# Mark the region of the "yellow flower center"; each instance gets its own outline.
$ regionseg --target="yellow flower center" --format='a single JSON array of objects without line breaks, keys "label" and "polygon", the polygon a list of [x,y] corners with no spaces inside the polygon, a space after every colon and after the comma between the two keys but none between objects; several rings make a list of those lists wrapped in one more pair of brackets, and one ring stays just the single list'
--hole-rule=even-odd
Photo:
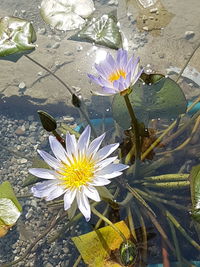
[{"label": "yellow flower center", "polygon": [[126,77],[126,72],[124,70],[120,69],[117,70],[109,75],[108,80],[111,82],[113,82],[119,79],[121,76],[125,79]]},{"label": "yellow flower center", "polygon": [[76,187],[77,188],[83,185],[87,185],[87,182],[91,181],[94,176],[95,166],[95,162],[88,158],[84,156],[77,159],[74,158],[74,162],[69,165],[63,163],[63,167],[58,171],[57,171],[61,176],[58,178],[62,181],[61,184],[68,188]]}]

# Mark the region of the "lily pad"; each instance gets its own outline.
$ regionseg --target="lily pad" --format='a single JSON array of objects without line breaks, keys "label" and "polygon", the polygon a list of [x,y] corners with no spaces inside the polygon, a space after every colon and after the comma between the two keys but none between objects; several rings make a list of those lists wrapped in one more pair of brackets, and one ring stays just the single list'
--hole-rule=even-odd
[{"label": "lily pad", "polygon": [[0,57],[3,57],[8,56],[12,54],[19,53],[23,53],[35,49],[35,45],[32,43],[36,41],[36,34],[34,29],[32,25],[29,21],[19,18],[15,17],[5,17],[0,19]]},{"label": "lily pad", "polygon": [[[72,239],[79,251],[85,263],[92,267],[116,266],[120,266],[122,265],[113,260],[109,259],[111,253],[119,248],[123,241],[122,239],[111,226],[107,226],[77,237],[72,238]],[[130,231],[124,221],[122,221],[115,224],[115,225],[125,236],[128,240],[130,237]]]},{"label": "lily pad", "polygon": [[[142,76],[143,80],[141,79],[133,86],[132,91],[129,95],[129,98],[132,105],[135,113],[138,120],[143,122],[147,124],[150,119],[160,118],[167,119],[175,118],[186,111],[187,106],[187,102],[183,92],[180,87],[176,82],[169,78],[158,74],[155,74],[150,77],[146,77]],[[112,107],[113,113],[113,117],[122,128],[126,129],[130,127],[131,123],[130,116],[129,116],[125,102],[122,96],[116,95],[113,100]],[[123,119],[126,118],[126,120]]]},{"label": "lily pad", "polygon": [[109,47],[110,48],[117,49],[122,47],[122,37],[117,22],[117,18],[112,14],[106,14],[97,19],[94,18],[88,22],[78,34],[79,38],[88,40],[97,44],[98,44]]},{"label": "lily pad", "polygon": [[91,15],[94,10],[94,5],[92,0],[43,0],[41,4],[40,13],[44,21],[51,26],[59,30],[65,30],[63,31],[72,30],[79,28],[85,23],[84,19]]},{"label": "lily pad", "polygon": [[192,216],[199,224],[200,222],[200,165],[196,165],[198,166],[193,167],[191,173],[189,177],[190,181],[191,198],[192,202]]},{"label": "lily pad", "polygon": [[3,237],[8,231],[16,222],[21,214],[22,208],[15,195],[10,183],[9,182],[5,182],[0,185],[0,237]]}]

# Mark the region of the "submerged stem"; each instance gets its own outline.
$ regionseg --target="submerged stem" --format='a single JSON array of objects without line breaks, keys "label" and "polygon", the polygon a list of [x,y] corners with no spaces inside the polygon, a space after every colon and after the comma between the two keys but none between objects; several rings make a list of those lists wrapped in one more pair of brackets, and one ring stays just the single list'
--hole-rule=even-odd
[{"label": "submerged stem", "polygon": [[91,207],[92,212],[108,224],[118,233],[123,240],[123,242],[127,242],[127,238],[125,236],[112,222],[103,215],[97,211],[94,207]]}]

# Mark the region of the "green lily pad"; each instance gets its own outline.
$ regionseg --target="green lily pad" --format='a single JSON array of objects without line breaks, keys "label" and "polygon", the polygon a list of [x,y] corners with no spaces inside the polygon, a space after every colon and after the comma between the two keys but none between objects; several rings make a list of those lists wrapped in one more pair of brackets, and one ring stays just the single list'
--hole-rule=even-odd
[{"label": "green lily pad", "polygon": [[[142,76],[143,80],[141,79],[133,86],[132,91],[129,95],[129,98],[134,110],[136,116],[138,120],[143,122],[147,124],[150,119],[154,119],[158,118],[169,119],[178,117],[180,114],[185,113],[187,106],[187,102],[183,92],[180,87],[176,82],[169,78],[163,76],[159,74],[152,74],[149,78],[147,74],[146,77]],[[130,117],[127,110],[125,102],[122,96],[121,97],[119,94],[114,97],[112,105],[113,116],[116,121],[122,128],[126,129],[130,127],[131,123]],[[126,118],[126,120],[123,119]]]},{"label": "green lily pad", "polygon": [[84,19],[91,15],[94,10],[94,5],[92,0],[76,0],[70,1],[72,0],[43,0],[41,4],[40,13],[43,19],[46,23],[59,30],[67,31],[68,30],[73,30],[79,28],[85,23]]},{"label": "green lily pad", "polygon": [[189,177],[190,181],[191,198],[192,202],[192,215],[193,219],[195,219],[199,224],[200,222],[200,165],[196,165],[198,166],[193,167],[191,173]]},{"label": "green lily pad", "polygon": [[91,19],[83,28],[78,34],[79,38],[88,40],[97,44],[99,44],[113,49],[117,49],[122,47],[122,38],[119,27],[118,28],[117,22],[117,18],[112,14],[106,14],[96,20],[95,18]]},{"label": "green lily pad", "polygon": [[7,198],[0,198],[0,217],[1,221],[3,221],[6,225],[10,225],[11,226],[15,224],[19,217],[21,213],[20,212],[18,208],[17,208],[12,200]]},{"label": "green lily pad", "polygon": [[11,185],[8,181],[4,182],[0,185],[0,199],[5,199],[3,198],[9,199],[13,202],[17,209],[21,212],[22,210],[22,208],[16,197]]},{"label": "green lily pad", "polygon": [[26,20],[20,18],[14,17],[5,17],[0,19],[0,57],[3,57],[8,56],[12,54],[19,53],[23,53],[35,49],[35,45],[32,43],[36,41],[36,34],[34,29],[31,23]]}]

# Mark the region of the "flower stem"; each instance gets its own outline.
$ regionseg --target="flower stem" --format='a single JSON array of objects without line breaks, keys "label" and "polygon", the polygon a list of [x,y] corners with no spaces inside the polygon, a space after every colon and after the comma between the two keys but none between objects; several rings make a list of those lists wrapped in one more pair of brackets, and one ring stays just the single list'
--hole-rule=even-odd
[{"label": "flower stem", "polygon": [[[24,56],[35,64],[37,65],[46,71],[50,74],[62,84],[69,92],[73,97],[74,93],[69,86],[69,85],[66,84],[63,80],[50,70],[35,60],[31,57],[27,56],[29,55],[24,55]],[[90,125],[92,132],[94,136],[94,137],[98,137],[97,136],[96,132],[91,122],[90,121],[88,116],[84,111],[80,105],[79,109],[83,116],[86,120],[89,125]],[[80,98],[79,101],[81,102]]]},{"label": "flower stem", "polygon": [[96,215],[101,219],[111,226],[120,236],[123,240],[125,242],[127,242],[127,238],[125,236],[112,222],[103,215],[97,211],[94,207],[91,207],[92,212]]},{"label": "flower stem", "polygon": [[141,145],[139,131],[138,122],[133,110],[132,106],[129,98],[127,93],[126,95],[124,95],[125,102],[129,113],[131,118],[132,127],[134,135],[135,141],[135,163],[136,165],[135,170],[135,174],[137,174],[138,173],[139,163],[141,156]]}]

